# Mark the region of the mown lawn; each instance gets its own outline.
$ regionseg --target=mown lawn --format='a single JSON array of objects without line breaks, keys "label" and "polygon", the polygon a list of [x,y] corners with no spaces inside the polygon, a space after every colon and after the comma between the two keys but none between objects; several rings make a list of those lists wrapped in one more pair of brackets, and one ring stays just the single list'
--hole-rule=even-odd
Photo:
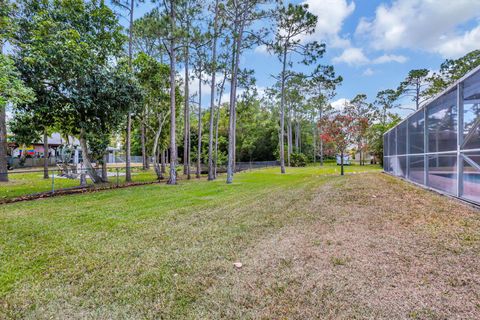
[{"label": "mown lawn", "polygon": [[[480,314],[479,294],[480,288],[480,221],[478,211],[457,202],[418,188],[383,174],[373,167],[350,167],[351,171],[371,171],[343,177],[331,175],[338,167],[330,166],[322,169],[315,167],[288,169],[287,175],[279,175],[278,167],[236,174],[234,185],[225,185],[223,177],[213,183],[202,180],[182,181],[177,187],[158,184],[4,205],[0,208],[0,318],[112,319],[165,318],[193,319],[282,318],[312,319],[323,318],[477,318]],[[232,265],[236,261],[244,263],[239,270]]]},{"label": "mown lawn", "polygon": [[[9,182],[0,182],[0,200],[19,197],[44,192],[50,192],[52,189],[52,184],[51,171],[49,179],[43,179],[43,172],[15,172],[9,174]],[[153,169],[144,171],[137,168],[132,168],[132,178],[134,182],[151,182],[156,181],[156,176]],[[55,176],[53,184],[56,191],[65,188],[70,188],[79,186],[81,182],[77,179],[72,179],[60,178],[56,176],[58,172],[56,170],[54,174]],[[118,184],[125,184],[125,177],[123,169],[122,167],[118,179]],[[117,184],[117,180],[116,176],[109,177],[109,184],[115,185]],[[116,175],[116,171],[112,169],[111,172]],[[87,179],[87,183],[90,183],[90,179]],[[103,185],[104,188],[107,185]]]},{"label": "mown lawn", "polygon": [[[9,182],[0,182],[0,201],[3,199],[8,199],[45,192],[50,192],[52,189],[52,184],[51,171],[49,179],[44,179],[41,170],[37,172],[11,172],[9,175]],[[132,168],[132,179],[134,183],[154,182],[158,180],[153,169],[143,171],[139,168]],[[53,185],[54,190],[60,190],[66,188],[76,187],[80,185],[79,179],[69,179],[55,177],[59,172],[55,171]],[[116,176],[110,176],[108,184],[99,185],[99,187],[104,187],[108,185],[125,184],[125,175],[124,168],[120,168],[118,180]],[[375,169],[379,169],[375,166],[362,166],[354,165],[346,167],[346,172],[358,172]],[[324,167],[321,172],[327,174],[334,174],[339,172],[340,168],[329,161]],[[116,169],[110,169],[111,174],[116,174]],[[87,179],[87,183],[90,183],[90,179]],[[181,168],[176,169],[180,172]]]}]

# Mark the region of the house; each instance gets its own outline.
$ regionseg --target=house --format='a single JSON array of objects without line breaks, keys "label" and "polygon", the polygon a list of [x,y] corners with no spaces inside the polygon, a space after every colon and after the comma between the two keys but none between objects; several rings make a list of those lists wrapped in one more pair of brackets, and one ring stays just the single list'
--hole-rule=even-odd
[{"label": "house", "polygon": [[[26,146],[20,146],[14,141],[9,141],[9,153],[11,157],[10,163],[13,168],[24,167],[32,167],[43,166],[44,162],[44,149],[43,138],[41,140],[30,145]],[[60,146],[65,145],[72,145],[75,150],[69,163],[78,164],[82,162],[82,152],[80,146],[79,140],[73,137],[68,137],[68,140],[60,135],[59,133],[54,133],[48,137],[48,145],[49,165],[55,165],[60,159]],[[116,163],[116,153],[121,149],[113,147],[107,147],[107,163]],[[20,160],[22,153],[26,153],[25,164],[20,164]]]}]

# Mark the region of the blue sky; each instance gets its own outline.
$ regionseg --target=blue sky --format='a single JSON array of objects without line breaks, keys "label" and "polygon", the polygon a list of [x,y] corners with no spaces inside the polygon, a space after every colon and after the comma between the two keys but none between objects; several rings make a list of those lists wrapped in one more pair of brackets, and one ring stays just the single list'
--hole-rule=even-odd
[{"label": "blue sky", "polygon": [[[396,87],[411,69],[422,68],[437,70],[442,62],[447,58],[455,58],[480,47],[480,0],[397,0],[393,1],[359,0],[293,0],[294,3],[308,2],[311,11],[319,17],[315,33],[304,40],[314,40],[326,43],[327,51],[320,63],[334,65],[337,73],[344,78],[343,84],[338,88],[336,97],[331,101],[337,106],[344,99],[351,99],[358,93],[365,93],[372,101],[379,90]],[[242,67],[254,69],[258,87],[262,89],[271,85],[274,81],[270,74],[278,74],[280,67],[276,59],[260,48],[254,48],[245,53],[241,61]],[[137,18],[152,8],[153,4],[147,3],[137,9]],[[403,101],[404,104],[411,104],[411,101]],[[209,101],[206,95],[203,101]],[[402,115],[407,115],[403,110]]]}]

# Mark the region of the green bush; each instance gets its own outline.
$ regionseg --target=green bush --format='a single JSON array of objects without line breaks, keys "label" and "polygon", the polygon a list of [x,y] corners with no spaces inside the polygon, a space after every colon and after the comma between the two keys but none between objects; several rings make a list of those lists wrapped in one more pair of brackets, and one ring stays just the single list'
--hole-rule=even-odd
[{"label": "green bush", "polygon": [[292,167],[305,167],[307,164],[307,160],[308,162],[307,156],[302,153],[293,153],[292,152],[290,161]]}]

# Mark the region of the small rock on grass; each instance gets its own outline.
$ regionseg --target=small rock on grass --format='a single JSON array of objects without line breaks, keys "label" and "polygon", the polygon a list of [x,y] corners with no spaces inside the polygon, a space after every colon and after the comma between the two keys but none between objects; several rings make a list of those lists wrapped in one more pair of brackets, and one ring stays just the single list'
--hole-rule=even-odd
[{"label": "small rock on grass", "polygon": [[243,264],[240,262],[234,262],[233,265],[236,269],[238,269],[242,268]]}]

